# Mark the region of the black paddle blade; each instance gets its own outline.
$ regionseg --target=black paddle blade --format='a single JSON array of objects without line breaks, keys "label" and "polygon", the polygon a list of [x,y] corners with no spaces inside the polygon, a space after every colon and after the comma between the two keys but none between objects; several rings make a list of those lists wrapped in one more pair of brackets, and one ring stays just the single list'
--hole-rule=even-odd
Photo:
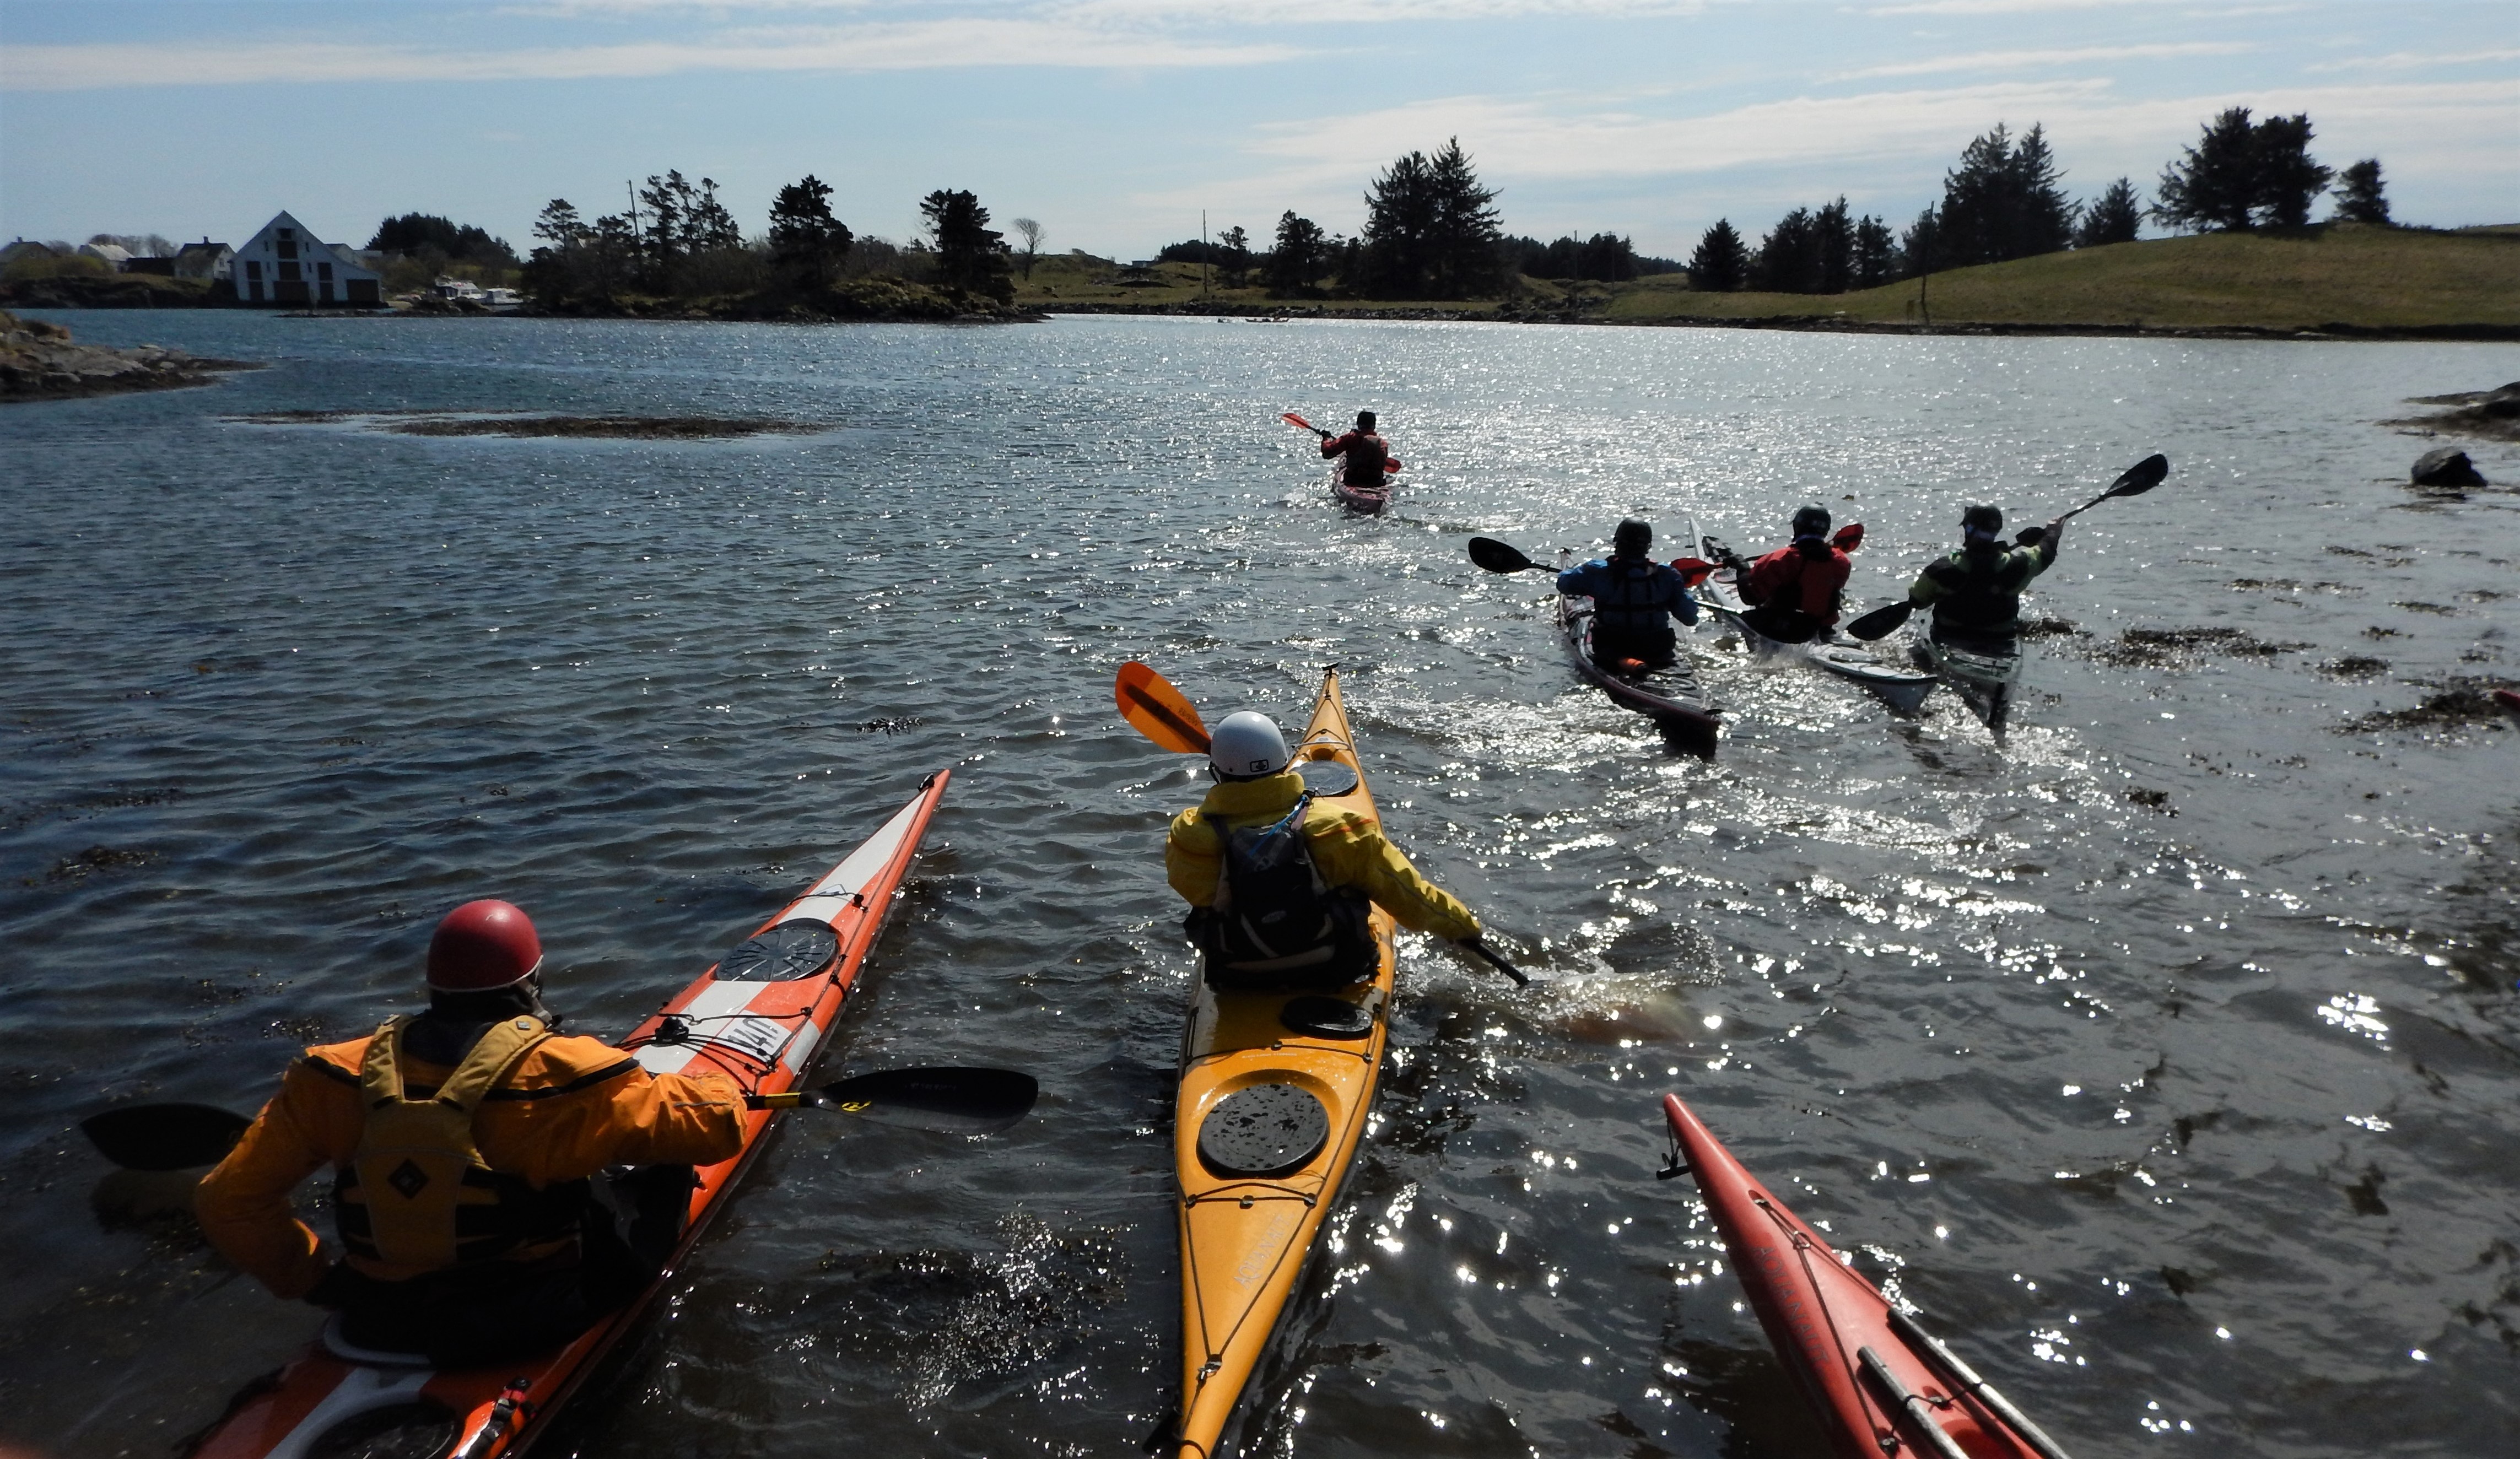
[{"label": "black paddle blade", "polygon": [[1851,637],[1868,641],[1880,639],[1905,624],[1913,611],[1914,603],[1907,598],[1866,613],[1847,625],[1845,631]]},{"label": "black paddle blade", "polygon": [[104,1157],[124,1169],[147,1172],[169,1172],[216,1165],[228,1155],[252,1121],[227,1109],[199,1104],[172,1103],[122,1107],[106,1111],[82,1121],[81,1128]]},{"label": "black paddle blade", "polygon": [[1531,569],[1540,566],[1517,550],[1499,540],[1483,537],[1473,537],[1468,544],[1468,554],[1477,566],[1494,573],[1512,573]]},{"label": "black paddle blade", "polygon": [[2165,479],[2171,466],[2165,455],[2155,454],[2133,465],[2115,481],[2106,493],[2107,498],[2132,497],[2148,491]]},{"label": "black paddle blade", "polygon": [[1038,1083],[1031,1076],[1009,1070],[956,1067],[926,1067],[876,1072],[832,1083],[816,1091],[827,1105],[931,1128],[983,1132],[1006,1128],[1020,1121],[1037,1099]]}]

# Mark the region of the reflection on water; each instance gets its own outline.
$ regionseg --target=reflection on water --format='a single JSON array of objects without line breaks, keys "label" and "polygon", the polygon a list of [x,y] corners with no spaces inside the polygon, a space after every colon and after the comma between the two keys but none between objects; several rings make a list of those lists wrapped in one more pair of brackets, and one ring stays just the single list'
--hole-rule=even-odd
[{"label": "reflection on water", "polygon": [[[1389,828],[1541,980],[1530,990],[1411,939],[1383,1096],[1321,1258],[1247,1407],[1252,1450],[1292,1455],[1816,1453],[1685,1182],[1656,1183],[1658,1091],[1680,1089],[1734,1150],[2083,1455],[2138,1454],[2174,1436],[2262,1454],[2496,1453],[2520,1430],[2512,1104],[2520,1085],[2513,735],[2459,709],[2475,683],[2512,678],[2513,496],[2429,501],[2396,485],[2422,443],[2373,426],[2402,401],[2520,376],[2511,347],[1868,337],[1680,331],[1084,320],[1021,329],[834,328],[79,315],[80,334],[276,362],[211,389],[9,412],[0,826],[0,1026],[10,1031],[0,1216],[18,1276],[0,1300],[0,1434],[64,1453],[160,1452],[305,1337],[312,1319],[239,1281],[145,1191],[102,1192],[75,1117],[118,1099],[258,1100],[299,1043],[360,1033],[407,998],[433,916],[471,895],[514,895],[543,924],[555,999],[586,1030],[624,1030],[943,764],[959,775],[835,1054],[835,1073],[912,1062],[1015,1064],[1043,1080],[1039,1113],[989,1142],[794,1120],[602,1399],[575,1410],[562,1451],[828,1453],[834,1432],[919,1454],[1113,1453],[1151,1428],[1178,1379],[1168,1116],[1188,959],[1160,869],[1161,825],[1204,781],[1117,720],[1110,672],[1145,656],[1217,718],[1248,703],[1292,720],[1334,661]],[[2038,520],[2160,449],[2171,482],[2078,519],[2032,607],[2047,619],[2002,749],[1947,695],[1900,721],[1855,686],[1689,638],[1729,727],[1714,764],[1667,754],[1650,726],[1577,685],[1557,654],[1542,580],[1475,571],[1466,537],[1591,550],[1626,512],[1762,544],[1805,499],[1868,526],[1853,591],[1882,601],[1978,497]],[[411,435],[229,419],[268,411],[829,421],[826,434],[659,440]],[[1372,405],[1412,468],[1388,516],[1343,516],[1282,409],[1326,415]],[[2476,448],[2489,478],[2520,479],[2520,452]]]}]

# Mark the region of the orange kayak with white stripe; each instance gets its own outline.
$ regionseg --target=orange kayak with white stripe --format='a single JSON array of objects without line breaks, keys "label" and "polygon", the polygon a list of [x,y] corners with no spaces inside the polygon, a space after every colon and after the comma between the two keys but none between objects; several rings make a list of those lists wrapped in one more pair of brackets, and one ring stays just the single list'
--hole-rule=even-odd
[{"label": "orange kayak with white stripe", "polygon": [[[759,1109],[748,1115],[742,1151],[724,1163],[699,1169],[689,1227],[667,1267],[640,1298],[556,1352],[495,1368],[440,1370],[414,1359],[346,1348],[331,1330],[289,1365],[243,1391],[186,1451],[198,1459],[292,1459],[349,1452],[480,1459],[520,1453],[544,1435],[562,1405],[634,1325],[762,1148],[780,1111]],[[776,1094],[799,1087],[826,1044],[945,790],[951,772],[939,771],[867,841],[619,1043],[652,1072],[723,1071],[750,1094]]]}]

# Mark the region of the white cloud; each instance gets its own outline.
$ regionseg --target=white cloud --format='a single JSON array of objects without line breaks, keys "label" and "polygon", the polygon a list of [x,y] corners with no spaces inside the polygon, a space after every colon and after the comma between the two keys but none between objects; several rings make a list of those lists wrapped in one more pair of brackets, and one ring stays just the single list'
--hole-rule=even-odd
[{"label": "white cloud", "polygon": [[491,50],[283,40],[234,43],[143,42],[0,47],[0,91],[68,91],[109,88],[291,82],[541,80],[652,76],[692,71],[861,71],[990,66],[1157,68],[1258,65],[1289,59],[1300,52],[1282,43],[1204,44],[1060,21],[966,19],[789,29],[773,39],[632,42],[607,45]]},{"label": "white cloud", "polygon": [[2316,74],[2363,69],[2384,70],[2411,70],[2478,64],[2503,63],[2520,60],[2520,49],[2500,49],[2450,54],[2422,54],[2400,52],[2381,56],[2353,58],[2310,65],[2305,69]]},{"label": "white cloud", "polygon": [[2123,46],[1984,52],[1883,65],[1847,72],[1833,79],[1880,78],[1978,70],[2016,70],[2103,61],[2241,54],[2257,48],[2241,42],[2181,42]]}]

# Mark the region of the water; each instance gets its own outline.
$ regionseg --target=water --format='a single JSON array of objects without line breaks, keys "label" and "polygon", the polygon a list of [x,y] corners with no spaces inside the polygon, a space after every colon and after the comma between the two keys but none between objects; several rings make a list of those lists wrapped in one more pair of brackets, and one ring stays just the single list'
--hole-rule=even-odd
[{"label": "water", "polygon": [[[1741,1156],[2082,1455],[2508,1453],[2520,1432],[2517,739],[2490,722],[2350,727],[2463,677],[2511,679],[2520,496],[2429,502],[2396,483],[2425,444],[2375,425],[2407,398],[2520,377],[2513,347],[1933,338],[1512,327],[1093,320],[987,330],[100,315],[64,316],[82,335],[270,361],[215,388],[1,413],[7,750],[0,757],[0,1022],[10,1041],[0,1139],[0,1434],[59,1454],[158,1454],[308,1335],[313,1317],[237,1278],[181,1223],[91,1213],[102,1167],[73,1122],[110,1101],[179,1098],[252,1108],[300,1043],[353,1036],[409,1002],[433,917],[466,897],[512,895],[542,924],[555,1001],[585,1031],[619,1033],[852,844],[938,765],[958,777],[828,1070],[958,1061],[1031,1069],[1048,1091],[1035,1118],[985,1144],[795,1117],[608,1389],[572,1409],[556,1453],[1127,1453],[1178,1381],[1167,1117],[1188,960],[1159,865],[1162,822],[1200,783],[1118,722],[1111,672],[1143,655],[1217,716],[1246,702],[1296,720],[1335,660],[1389,826],[1544,979],[1532,990],[1415,945],[1376,1117],[1301,1301],[1245,1407],[1252,1451],[1271,1454],[1799,1455],[1812,1443],[1684,1180],[1659,1184],[1656,1093],[1679,1089]],[[1558,661],[1538,580],[1476,573],[1465,538],[1586,547],[1627,510],[1764,544],[1806,498],[1868,525],[1854,591],[1880,601],[1980,496],[2040,519],[2160,449],[2171,482],[2080,518],[2032,607],[2081,631],[2043,640],[2002,750],[1946,696],[1903,724],[1845,685],[1691,641],[1731,725],[1715,764],[1675,757]],[[783,416],[816,433],[695,443],[412,438],[348,424],[241,424],[248,411],[409,408]],[[1390,520],[1341,519],[1287,408],[1329,421],[1367,404],[1412,464]],[[2242,628],[2268,652],[2126,647],[2125,631]],[[2520,481],[2520,450],[2473,448],[2489,478]]]}]

